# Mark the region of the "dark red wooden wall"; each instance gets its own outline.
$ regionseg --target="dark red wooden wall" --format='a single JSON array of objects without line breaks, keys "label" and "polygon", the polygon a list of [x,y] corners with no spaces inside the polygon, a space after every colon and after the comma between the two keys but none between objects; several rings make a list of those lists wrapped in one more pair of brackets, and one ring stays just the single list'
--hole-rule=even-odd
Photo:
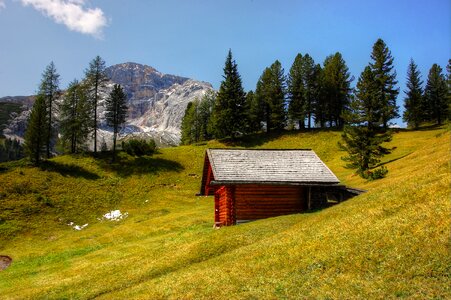
[{"label": "dark red wooden wall", "polygon": [[269,185],[253,185],[221,186],[215,193],[215,221],[218,226],[223,226],[232,225],[241,220],[254,220],[296,213],[302,212],[306,209],[306,205],[304,188],[297,186]]}]

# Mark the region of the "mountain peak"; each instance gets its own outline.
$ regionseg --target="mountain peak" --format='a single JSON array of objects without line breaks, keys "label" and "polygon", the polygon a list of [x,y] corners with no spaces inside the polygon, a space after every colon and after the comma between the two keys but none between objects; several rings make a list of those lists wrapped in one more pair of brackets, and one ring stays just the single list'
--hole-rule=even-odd
[{"label": "mountain peak", "polygon": [[153,72],[162,74],[160,72],[151,66],[146,65],[134,62],[126,62],[124,63],[116,64],[109,67],[106,69],[118,69],[137,70],[144,70],[148,72]]}]

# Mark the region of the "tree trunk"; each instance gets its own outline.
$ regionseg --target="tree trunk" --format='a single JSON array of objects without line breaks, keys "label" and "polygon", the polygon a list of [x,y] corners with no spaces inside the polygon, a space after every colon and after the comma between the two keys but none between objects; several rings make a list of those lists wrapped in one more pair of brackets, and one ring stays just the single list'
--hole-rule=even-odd
[{"label": "tree trunk", "polygon": [[117,131],[115,128],[113,136],[113,157],[112,161],[115,162],[116,160],[116,141]]},{"label": "tree trunk", "polygon": [[46,156],[48,160],[50,157],[50,143],[51,137],[52,119],[52,97],[50,94],[49,99],[49,118],[47,138],[46,149]]},{"label": "tree trunk", "polygon": [[95,88],[94,93],[95,91],[94,100],[95,98],[94,105],[94,152],[96,155],[97,151],[97,102],[98,84],[97,75],[96,77]]}]

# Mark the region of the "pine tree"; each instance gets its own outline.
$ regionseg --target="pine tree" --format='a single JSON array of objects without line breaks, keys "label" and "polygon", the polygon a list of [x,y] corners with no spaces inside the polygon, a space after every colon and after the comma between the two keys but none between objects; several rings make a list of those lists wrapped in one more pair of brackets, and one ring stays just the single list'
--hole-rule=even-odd
[{"label": "pine tree", "polygon": [[52,61],[46,68],[42,75],[42,79],[39,87],[38,94],[44,97],[47,114],[47,135],[45,139],[46,145],[46,157],[50,159],[52,147],[52,140],[55,136],[53,129],[54,125],[53,115],[54,113],[55,100],[57,99],[60,93],[59,86],[59,78],[60,76],[57,72],[55,66]]},{"label": "pine tree", "polygon": [[105,107],[106,112],[105,117],[107,125],[113,127],[113,161],[115,161],[116,155],[116,143],[117,135],[121,126],[125,123],[126,119],[127,109],[127,98],[121,86],[115,83],[112,90],[106,100]]},{"label": "pine tree", "polygon": [[384,107],[380,101],[380,90],[377,75],[372,72],[371,68],[367,66],[360,76],[357,85],[355,95],[351,100],[349,110],[342,114],[346,123],[342,136],[344,142],[340,144],[342,149],[348,151],[348,156],[342,158],[349,163],[345,166],[356,170],[357,174],[364,178],[371,179],[376,179],[384,176],[388,172],[384,167],[374,169],[380,161],[381,157],[390,152],[390,150],[382,146],[382,143],[392,140],[390,132],[384,131],[381,116],[384,112]]},{"label": "pine tree", "polygon": [[448,92],[447,85],[445,77],[442,72],[442,68],[438,64],[433,64],[429,72],[427,81],[424,93],[425,101],[427,105],[428,121],[435,121],[439,126],[447,118],[448,114]]},{"label": "pine tree", "polygon": [[104,88],[108,78],[105,72],[105,63],[100,56],[96,56],[90,63],[88,69],[85,70],[85,83],[88,89],[89,94],[89,98],[92,110],[92,124],[94,144],[94,153],[98,152],[97,151],[97,138],[98,118],[97,111],[98,103],[100,99],[100,91]]},{"label": "pine tree", "polygon": [[242,86],[241,78],[238,72],[237,65],[233,59],[231,50],[229,50],[226,60],[224,70],[223,80],[221,83],[219,91],[217,95],[214,113],[214,130],[216,138],[221,138],[229,136],[235,137],[238,133],[243,133],[245,129],[246,111],[245,107],[246,105],[245,93]]},{"label": "pine tree", "polygon": [[270,87],[272,79],[271,69],[266,68],[263,72],[258,81],[256,87],[255,94],[255,98],[256,106],[262,107],[262,113],[263,121],[266,127],[266,132],[269,133],[272,127],[271,116],[272,111],[271,110],[272,108],[270,104],[271,102],[271,91]]},{"label": "pine tree", "polygon": [[403,116],[403,120],[407,122],[408,126],[417,129],[422,121],[424,117],[422,104],[423,102],[423,94],[421,77],[420,72],[417,67],[413,59],[411,59],[408,67],[407,76],[407,90],[403,92],[407,95],[404,99],[404,106],[405,108]]},{"label": "pine tree", "polygon": [[200,131],[200,141],[205,141],[210,140],[213,136],[213,134],[210,123],[211,116],[213,112],[216,99],[216,93],[213,91],[208,91],[201,99],[198,106],[198,112]]},{"label": "pine tree", "polygon": [[90,111],[90,107],[87,98],[86,88],[76,80],[73,80],[69,85],[64,95],[63,100],[60,106],[60,113],[61,123],[60,121],[61,138],[63,142],[63,146],[69,145],[70,153],[76,153],[80,150],[84,150],[84,145],[88,137],[90,130],[89,121],[91,120]]},{"label": "pine tree", "polygon": [[196,99],[188,104],[182,121],[181,128],[181,143],[186,145],[188,144],[195,143],[208,140],[212,138],[212,135],[210,121],[215,101],[215,92],[207,92],[202,98],[201,100]]},{"label": "pine tree", "polygon": [[248,113],[247,118],[247,132],[258,132],[262,130],[262,121],[263,123],[265,119],[264,116],[264,107],[259,103],[255,93],[252,90],[247,93],[246,97],[247,109]]},{"label": "pine tree", "polygon": [[288,113],[289,117],[291,121],[298,124],[299,129],[303,129],[305,126],[305,120],[307,113],[305,94],[304,80],[303,67],[303,57],[300,53],[296,56],[291,68],[290,69],[287,80],[287,95],[289,100]]},{"label": "pine tree", "polygon": [[48,113],[46,105],[46,101],[44,95],[38,94],[33,105],[31,113],[28,122],[27,129],[24,136],[25,142],[25,154],[35,165],[39,165],[41,161],[42,157],[46,151],[46,143],[48,135]]},{"label": "pine tree", "polygon": [[373,46],[371,57],[373,61],[370,65],[371,69],[375,76],[377,84],[379,101],[383,104],[382,115],[381,115],[383,127],[386,129],[388,128],[388,123],[391,119],[399,117],[399,113],[398,112],[399,108],[396,104],[396,99],[399,93],[399,89],[395,87],[397,83],[396,76],[396,72],[393,65],[394,58],[392,56],[390,51],[382,39],[378,39]]},{"label": "pine tree", "polygon": [[324,62],[323,66],[322,87],[321,96],[325,112],[325,116],[329,121],[330,126],[334,125],[339,128],[343,128],[344,122],[342,116],[343,112],[347,110],[349,105],[352,90],[350,86],[351,82],[355,79],[350,74],[346,63],[342,57],[341,53],[338,52],[333,55],[327,57]]},{"label": "pine tree", "polygon": [[451,120],[451,59],[448,60],[447,71],[447,79],[448,97],[448,120]]},{"label": "pine tree", "polygon": [[255,96],[257,105],[263,108],[263,115],[266,122],[266,130],[269,132],[274,129],[283,129],[286,124],[285,97],[285,77],[280,63],[277,59],[270,67],[265,69],[257,84]]},{"label": "pine tree", "polygon": [[285,81],[284,70],[282,67],[280,62],[277,59],[270,67],[272,78],[270,89],[271,94],[269,98],[270,99],[271,113],[271,124],[274,129],[283,129],[286,124],[285,97]]},{"label": "pine tree", "polygon": [[16,160],[20,159],[24,157],[23,150],[23,148],[19,141],[20,140],[6,138],[3,142],[3,144],[0,140],[0,162],[3,162]]},{"label": "pine tree", "polygon": [[196,109],[194,106],[193,102],[189,102],[185,110],[183,120],[182,118],[181,127],[181,143],[184,145],[188,145],[192,143],[193,141],[192,136],[192,132],[193,120],[194,116],[193,115]]},{"label": "pine tree", "polygon": [[302,68],[303,78],[305,94],[306,112],[307,120],[307,127],[310,129],[312,126],[311,122],[313,118],[314,112],[315,102],[318,96],[318,80],[320,75],[318,67],[315,63],[312,57],[308,53],[303,57]]}]

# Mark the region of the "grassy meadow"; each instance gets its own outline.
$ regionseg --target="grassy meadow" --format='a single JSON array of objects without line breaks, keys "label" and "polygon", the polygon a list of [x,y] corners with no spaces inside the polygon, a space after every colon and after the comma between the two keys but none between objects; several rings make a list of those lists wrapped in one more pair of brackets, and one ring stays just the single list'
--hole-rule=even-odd
[{"label": "grassy meadow", "polygon": [[[397,298],[422,299],[451,299],[450,186],[450,128],[441,127],[415,131],[401,130],[395,134],[391,146],[397,148],[381,162],[390,170],[385,179],[366,182],[345,168],[337,144],[341,136],[339,131],[290,132],[266,136],[252,136],[238,142],[226,141],[162,149],[152,157],[133,158],[121,152],[118,163],[112,165],[107,157],[94,158],[90,156],[60,156],[49,161],[39,168],[32,167],[23,161],[0,164],[0,255],[8,255],[13,258],[12,266],[0,272],[0,299],[157,299],[165,298],[200,299],[374,299]],[[345,185],[369,190],[364,194],[329,208],[314,212],[272,218],[214,230],[214,197],[195,197],[199,190],[205,149],[209,147],[236,147],[264,148],[312,148]],[[102,215],[116,208],[129,214],[120,221],[103,220]],[[78,225],[89,224],[82,230],[78,231],[69,226],[70,221]]]}]

